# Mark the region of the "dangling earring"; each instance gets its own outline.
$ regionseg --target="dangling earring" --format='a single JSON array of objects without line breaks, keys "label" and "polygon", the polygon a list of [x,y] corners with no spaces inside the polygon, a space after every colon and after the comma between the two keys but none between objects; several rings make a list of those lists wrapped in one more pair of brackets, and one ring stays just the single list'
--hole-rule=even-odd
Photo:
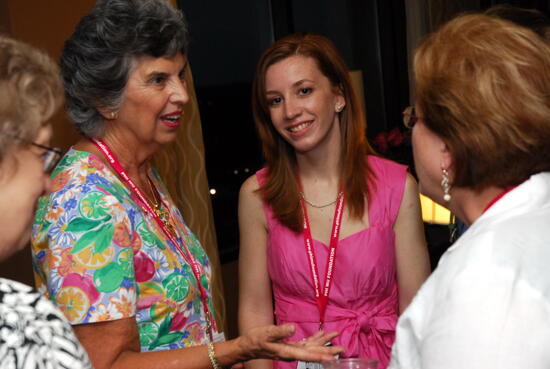
[{"label": "dangling earring", "polygon": [[110,113],[109,111],[108,118],[110,120],[114,120],[118,118],[118,113],[115,111],[111,111]]},{"label": "dangling earring", "polygon": [[444,169],[442,169],[442,179],[441,184],[443,192],[443,200],[447,202],[451,201],[450,189],[451,185],[450,187],[449,175],[448,170]]},{"label": "dangling earring", "polygon": [[337,105],[335,108],[336,112],[340,113],[344,107],[344,105]]}]

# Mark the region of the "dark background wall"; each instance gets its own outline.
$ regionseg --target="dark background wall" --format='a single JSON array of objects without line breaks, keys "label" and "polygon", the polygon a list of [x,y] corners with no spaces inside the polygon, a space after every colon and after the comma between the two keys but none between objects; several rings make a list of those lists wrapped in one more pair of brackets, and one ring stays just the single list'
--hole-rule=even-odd
[{"label": "dark background wall", "polygon": [[338,47],[350,69],[362,71],[369,137],[373,138],[377,133],[390,130],[401,122],[401,110],[409,103],[408,86],[404,2],[397,0],[343,0],[339,1],[321,0],[242,0],[237,2],[180,0],[178,4],[188,18],[191,34],[191,43],[189,57],[193,70],[204,133],[207,167],[210,187],[217,191],[212,197],[221,262],[233,261],[238,255],[237,208],[238,190],[243,181],[261,167],[263,162],[250,111],[250,87],[255,65],[262,51],[275,40],[288,34],[302,31],[319,33],[331,39]]},{"label": "dark background wall", "polygon": [[[244,0],[229,2],[221,0],[178,0],[178,6],[187,14],[192,38],[189,58],[192,65],[204,134],[207,170],[210,186],[218,191],[212,197],[217,237],[223,273],[227,315],[228,337],[234,337],[237,333],[236,319],[237,313],[238,277],[237,269],[238,243],[237,204],[239,188],[243,181],[261,167],[263,162],[250,111],[250,85],[256,62],[263,50],[273,41],[293,32],[306,31],[319,33],[331,39],[339,49],[350,69],[362,71],[369,140],[374,143],[377,135],[401,126],[401,110],[410,103],[407,44],[412,37],[407,34],[406,10],[415,7],[423,16],[407,21],[428,23],[418,25],[417,34],[433,29],[459,12],[483,10],[504,0],[361,0]],[[432,266],[436,266],[440,256],[450,244],[448,226],[425,225]],[[412,165],[410,146],[406,143],[399,148],[383,153],[388,157]],[[549,12],[550,4],[548,0],[507,1],[513,5]]]},{"label": "dark background wall", "polygon": [[[178,0],[177,4],[187,16],[191,33],[190,61],[192,65],[203,127],[209,184],[217,192],[212,197],[221,263],[235,260],[238,255],[238,236],[237,209],[238,191],[243,181],[261,167],[263,162],[251,115],[250,102],[250,87],[255,65],[262,51],[273,41],[291,33],[303,31],[319,33],[331,39],[337,45],[350,70],[362,70],[367,120],[367,136],[372,143],[378,134],[401,126],[401,110],[410,103],[408,67],[406,7],[413,3],[425,13],[427,23],[423,29],[430,30],[461,12],[483,10],[493,5],[505,2],[515,6],[538,9],[546,13],[550,8],[550,0],[426,0],[420,3],[415,0],[244,0],[230,2],[221,0]],[[410,149],[404,145],[403,149],[385,153],[389,157],[411,165]]]}]

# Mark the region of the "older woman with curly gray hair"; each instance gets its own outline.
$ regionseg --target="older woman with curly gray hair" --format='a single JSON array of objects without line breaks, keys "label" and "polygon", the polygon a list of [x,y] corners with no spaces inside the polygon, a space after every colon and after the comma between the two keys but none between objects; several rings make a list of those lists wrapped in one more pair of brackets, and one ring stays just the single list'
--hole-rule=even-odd
[{"label": "older woman with curly gray hair", "polygon": [[150,161],[153,154],[175,139],[189,97],[185,80],[187,32],[183,15],[161,0],[99,0],[77,26],[62,52],[61,69],[69,115],[83,138],[69,150],[53,173],[52,193],[40,202],[34,227],[33,246],[37,282],[40,289],[59,306],[73,325],[77,335],[87,350],[96,368],[126,367],[133,368],[214,368],[257,357],[314,360],[329,359],[341,349],[322,346],[336,334],[319,334],[300,344],[281,342],[293,334],[294,326],[257,328],[234,340],[225,342],[212,317],[211,268],[208,258],[196,237],[187,226]]},{"label": "older woman with curly gray hair", "polygon": [[[51,186],[48,174],[61,157],[57,149],[49,147],[52,129],[48,121],[62,103],[63,94],[57,66],[47,55],[26,44],[0,35],[0,262],[4,260],[17,251],[28,245],[33,217],[38,197],[47,193]],[[47,299],[30,287],[11,280],[0,278],[0,368],[91,368],[90,360],[76,338],[73,331],[61,312]]]}]

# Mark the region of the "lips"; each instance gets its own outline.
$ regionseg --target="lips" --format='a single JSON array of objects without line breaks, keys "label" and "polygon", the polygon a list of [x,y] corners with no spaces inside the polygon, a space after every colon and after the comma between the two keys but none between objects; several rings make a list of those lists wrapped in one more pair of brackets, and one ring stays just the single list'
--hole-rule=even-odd
[{"label": "lips", "polygon": [[176,111],[160,116],[160,118],[161,122],[170,128],[177,128],[180,124],[180,119],[182,115],[182,111]]},{"label": "lips", "polygon": [[308,120],[310,121],[303,121],[288,127],[286,129],[291,135],[295,136],[299,136],[303,134],[312,126],[313,122],[313,120]]}]

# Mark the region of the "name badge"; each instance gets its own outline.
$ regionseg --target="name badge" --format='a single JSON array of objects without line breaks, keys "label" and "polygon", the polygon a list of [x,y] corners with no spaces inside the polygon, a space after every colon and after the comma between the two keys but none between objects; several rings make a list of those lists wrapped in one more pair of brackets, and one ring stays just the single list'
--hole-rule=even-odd
[{"label": "name badge", "polygon": [[299,361],[297,367],[297,369],[323,369],[323,367],[321,363],[315,362],[309,362]]},{"label": "name badge", "polygon": [[[296,369],[323,369],[323,365],[321,363],[317,362],[310,362],[298,361],[298,364]],[[328,342],[323,346],[332,346],[332,342]],[[334,355],[335,359],[339,359],[339,355],[337,354],[338,355]]]}]

